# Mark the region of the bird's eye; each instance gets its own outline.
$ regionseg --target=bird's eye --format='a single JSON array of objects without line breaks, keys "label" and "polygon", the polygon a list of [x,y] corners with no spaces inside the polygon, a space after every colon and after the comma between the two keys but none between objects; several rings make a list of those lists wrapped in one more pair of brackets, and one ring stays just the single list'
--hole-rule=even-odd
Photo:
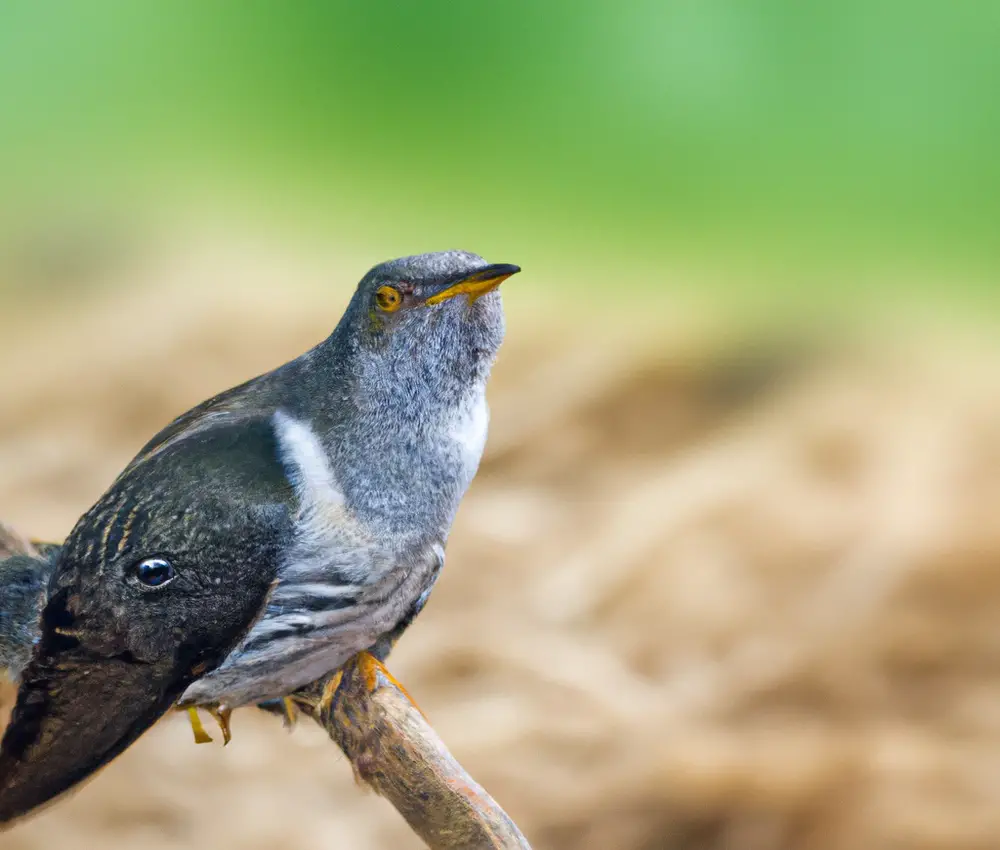
[{"label": "bird's eye", "polygon": [[143,560],[134,567],[134,574],[137,581],[142,585],[148,588],[160,588],[172,581],[175,577],[175,571],[171,563],[165,559],[156,557]]},{"label": "bird's eye", "polygon": [[393,312],[399,309],[402,303],[403,298],[401,292],[392,286],[383,285],[376,291],[375,298],[377,306],[382,310],[386,312]]}]

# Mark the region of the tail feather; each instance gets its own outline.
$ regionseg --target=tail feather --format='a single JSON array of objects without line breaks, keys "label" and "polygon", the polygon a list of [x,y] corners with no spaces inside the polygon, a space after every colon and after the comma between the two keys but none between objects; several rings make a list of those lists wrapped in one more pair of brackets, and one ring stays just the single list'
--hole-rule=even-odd
[{"label": "tail feather", "polygon": [[48,584],[54,569],[54,559],[28,554],[15,554],[0,561],[0,670],[5,670],[11,679],[17,680],[30,659],[32,650],[40,634],[40,614],[46,600]]}]

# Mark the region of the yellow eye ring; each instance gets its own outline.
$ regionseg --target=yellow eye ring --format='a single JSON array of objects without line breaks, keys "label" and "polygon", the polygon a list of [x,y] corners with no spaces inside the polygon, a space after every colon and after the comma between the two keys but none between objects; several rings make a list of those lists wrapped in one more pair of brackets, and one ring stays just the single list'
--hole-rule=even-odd
[{"label": "yellow eye ring", "polygon": [[394,312],[399,309],[402,304],[403,297],[399,290],[391,286],[383,285],[376,291],[375,296],[376,305],[384,312]]}]

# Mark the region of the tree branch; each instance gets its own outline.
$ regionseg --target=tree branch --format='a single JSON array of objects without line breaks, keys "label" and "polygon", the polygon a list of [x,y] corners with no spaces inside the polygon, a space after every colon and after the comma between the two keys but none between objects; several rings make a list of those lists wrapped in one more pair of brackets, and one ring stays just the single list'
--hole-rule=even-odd
[{"label": "tree branch", "polygon": [[302,689],[292,697],[325,730],[351,761],[356,777],[392,803],[413,830],[433,850],[459,850],[463,848],[496,848],[500,850],[530,850],[530,845],[503,809],[458,763],[401,686],[368,653],[362,653],[334,675]]},{"label": "tree branch", "polygon": [[[374,658],[364,652],[334,674],[309,685],[292,695],[293,702],[325,729],[351,762],[356,778],[372,788],[392,804],[431,850],[530,850],[530,845],[507,814],[479,784],[462,768],[403,689]],[[26,555],[37,559],[37,604],[0,611],[0,624],[11,634],[38,634],[38,623],[8,622],[40,611],[48,572],[46,559],[56,547],[49,544],[34,544],[0,523],[0,584],[8,574],[4,559]],[[0,585],[0,601],[10,601]],[[23,556],[18,573],[23,577]]]}]

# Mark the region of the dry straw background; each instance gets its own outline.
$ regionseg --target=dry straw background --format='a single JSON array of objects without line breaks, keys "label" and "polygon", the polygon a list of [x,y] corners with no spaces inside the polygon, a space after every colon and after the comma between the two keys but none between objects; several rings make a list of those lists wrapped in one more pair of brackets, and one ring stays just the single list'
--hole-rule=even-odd
[{"label": "dry straw background", "polygon": [[[969,334],[900,334],[835,346],[790,344],[720,333],[662,311],[636,310],[602,322],[566,306],[527,273],[508,284],[509,335],[491,387],[493,425],[487,456],[453,532],[448,566],[429,606],[396,651],[391,664],[459,758],[510,812],[539,850],[996,850],[1000,843],[1000,358],[990,344],[976,345]],[[346,299],[346,285],[378,258],[353,255],[294,257],[250,241],[212,235],[153,250],[140,262],[103,272],[85,296],[71,287],[54,298],[20,297],[5,303],[0,327],[0,516],[27,533],[59,539],[151,433],[187,406],[303,351],[330,330]],[[195,747],[183,717],[169,717],[76,795],[0,836],[2,850],[350,848],[360,850],[419,847],[387,803],[355,786],[349,766],[319,731],[303,724],[289,736],[274,719],[248,710],[235,716],[233,744]]]}]

